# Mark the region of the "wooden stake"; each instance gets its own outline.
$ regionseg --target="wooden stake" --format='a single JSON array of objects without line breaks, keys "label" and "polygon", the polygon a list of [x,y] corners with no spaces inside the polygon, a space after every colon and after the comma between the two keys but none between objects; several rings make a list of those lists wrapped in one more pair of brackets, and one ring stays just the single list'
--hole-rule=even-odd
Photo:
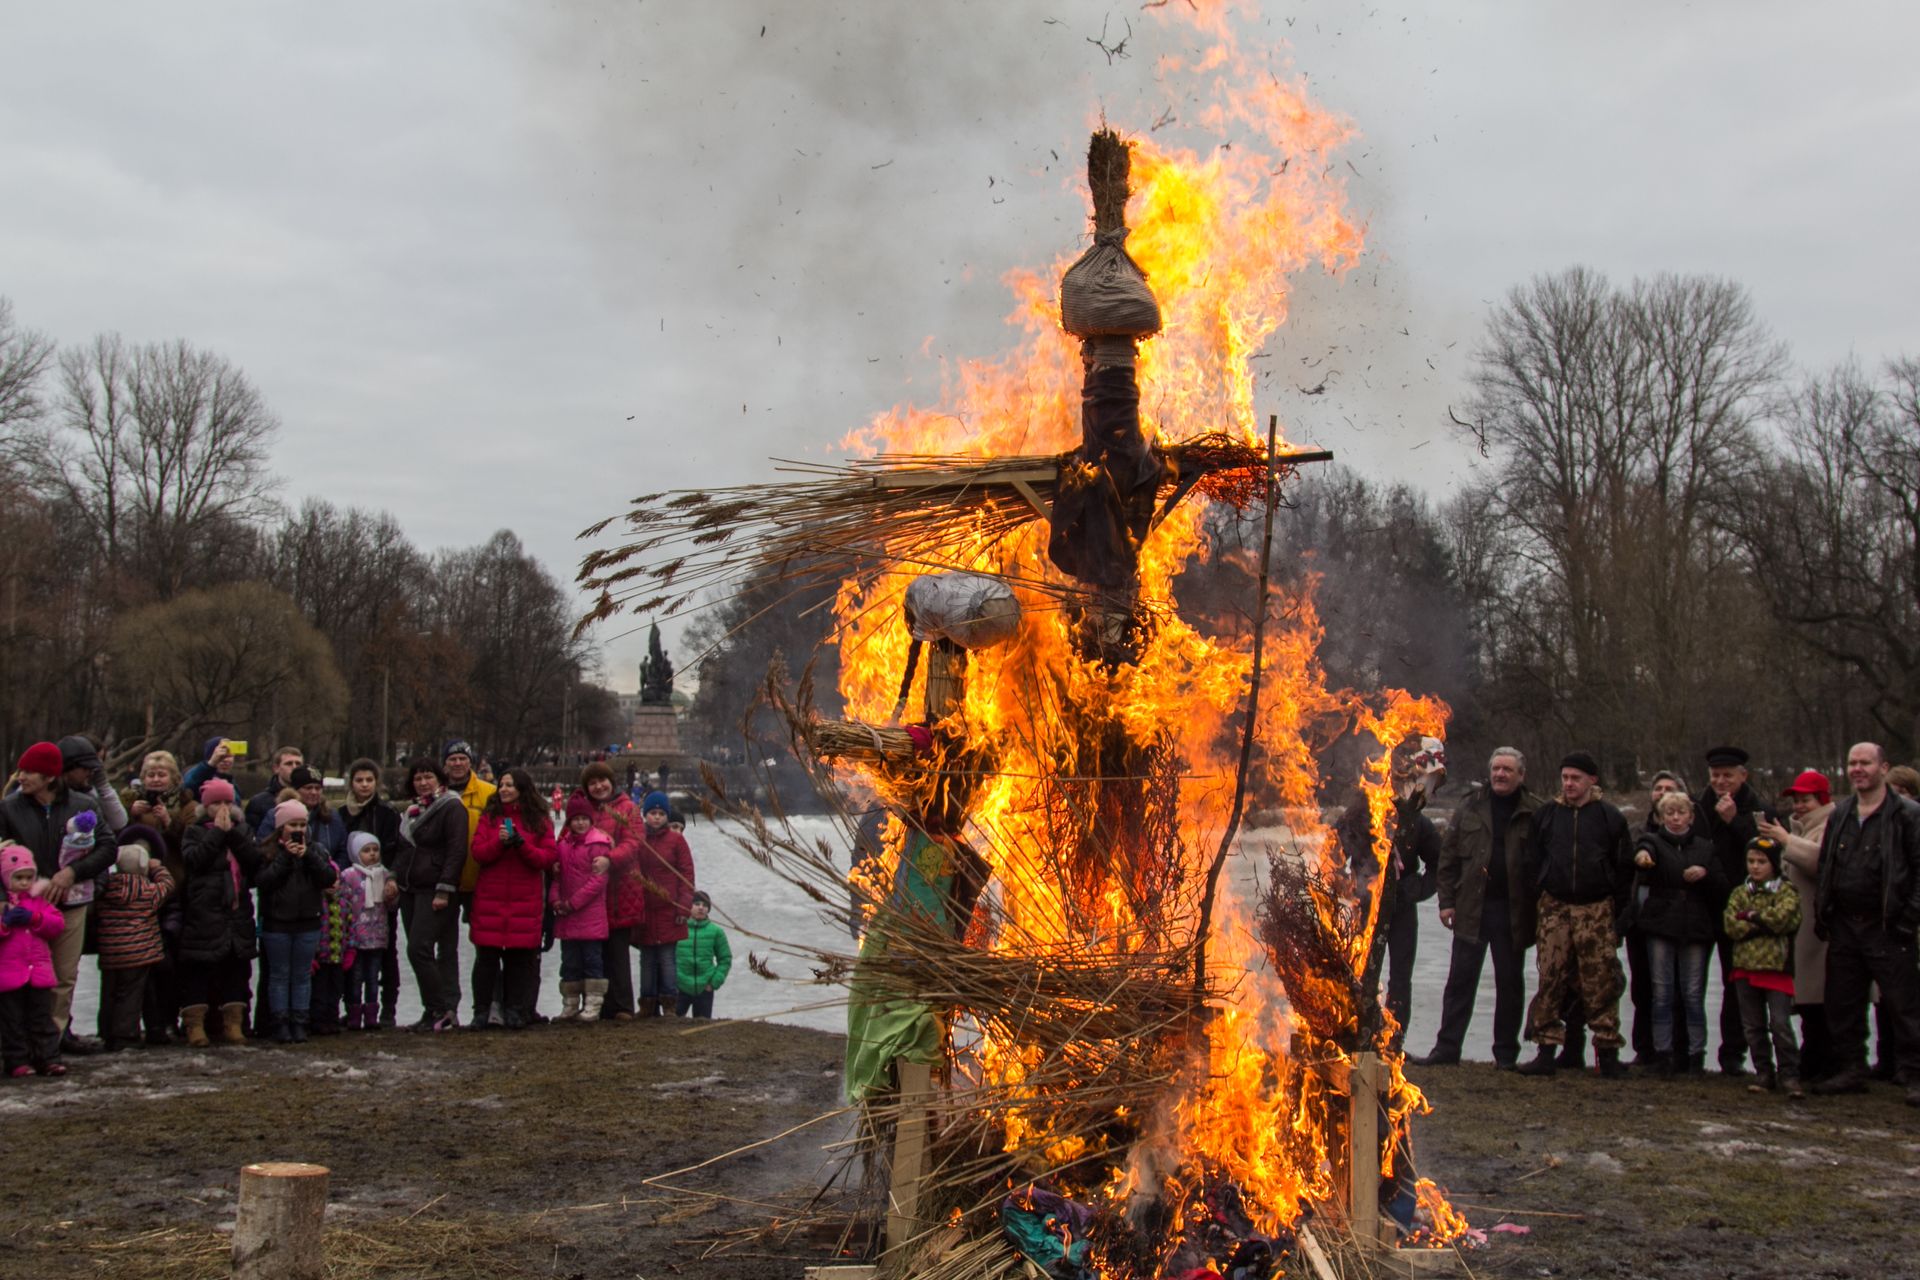
[{"label": "wooden stake", "polygon": [[903,1260],[908,1244],[930,1225],[920,1217],[920,1199],[926,1168],[930,1104],[932,1100],[931,1065],[898,1060],[895,1065],[899,1084],[899,1105],[895,1133],[886,1234],[888,1252]]},{"label": "wooden stake", "polygon": [[1349,1223],[1354,1238],[1366,1245],[1383,1241],[1379,1206],[1380,1176],[1380,1132],[1381,1064],[1378,1053],[1363,1050],[1357,1055],[1350,1075],[1349,1174]]},{"label": "wooden stake", "polygon": [[929,647],[925,691],[925,713],[928,723],[936,723],[958,709],[964,702],[968,655],[965,650],[942,643],[935,643]]},{"label": "wooden stake", "polygon": [[302,1163],[267,1162],[249,1165],[242,1168],[232,1249],[233,1273],[237,1280],[321,1280],[325,1269],[322,1230],[330,1173],[325,1166]]}]

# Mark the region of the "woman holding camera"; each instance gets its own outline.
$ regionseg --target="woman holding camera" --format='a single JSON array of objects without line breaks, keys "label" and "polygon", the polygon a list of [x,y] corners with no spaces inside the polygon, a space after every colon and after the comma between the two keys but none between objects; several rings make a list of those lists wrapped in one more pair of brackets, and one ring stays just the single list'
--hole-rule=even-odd
[{"label": "woman holding camera", "polygon": [[275,1041],[301,1043],[307,1039],[313,965],[325,911],[325,890],[333,885],[338,875],[324,848],[309,841],[309,810],[299,799],[283,800],[273,811],[273,829],[262,847],[261,866],[255,881],[261,900],[261,945],[269,958],[267,1004]]},{"label": "woman holding camera", "polygon": [[531,1022],[539,985],[539,960],[546,901],[546,876],[558,856],[546,805],[525,769],[508,769],[487,801],[475,833],[470,857],[480,866],[474,889],[470,937],[476,949],[473,976],[474,1029],[486,1029],[496,1000],[506,1029],[520,1029]]}]

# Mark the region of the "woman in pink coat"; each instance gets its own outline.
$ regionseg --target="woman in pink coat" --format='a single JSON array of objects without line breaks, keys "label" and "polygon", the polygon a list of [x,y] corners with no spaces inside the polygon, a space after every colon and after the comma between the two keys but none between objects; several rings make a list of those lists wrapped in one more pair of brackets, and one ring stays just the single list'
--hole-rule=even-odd
[{"label": "woman in pink coat", "polygon": [[593,827],[607,834],[613,846],[608,855],[611,867],[607,892],[608,934],[603,949],[603,967],[608,989],[600,1017],[618,1021],[632,1021],[635,1006],[631,952],[636,934],[645,917],[646,891],[636,874],[637,852],[642,836],[642,820],[630,797],[616,790],[612,769],[603,762],[592,762],[582,770],[580,791],[594,806]]},{"label": "woman in pink coat", "polygon": [[45,882],[39,881],[32,852],[22,845],[0,845],[0,1064],[9,1077],[66,1075],[66,1068],[59,1060],[60,1032],[51,1015],[56,981],[49,942],[63,933],[64,914],[42,896]]},{"label": "woman in pink coat", "polygon": [[479,867],[472,904],[470,937],[477,950],[472,975],[475,1029],[487,1029],[497,992],[503,1026],[516,1030],[530,1024],[539,984],[539,961],[546,896],[546,874],[557,857],[547,808],[525,769],[510,769],[501,779],[497,790],[488,800],[474,833],[469,856]]}]

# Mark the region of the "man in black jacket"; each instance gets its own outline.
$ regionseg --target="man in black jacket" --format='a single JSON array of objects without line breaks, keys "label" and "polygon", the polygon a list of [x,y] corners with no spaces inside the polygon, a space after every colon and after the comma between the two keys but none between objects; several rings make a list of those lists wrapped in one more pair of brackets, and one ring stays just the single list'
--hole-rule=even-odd
[{"label": "man in black jacket", "polygon": [[[1705,832],[1714,844],[1717,860],[1729,894],[1746,877],[1746,849],[1759,834],[1759,819],[1776,820],[1777,816],[1750,785],[1747,751],[1727,745],[1706,752],[1710,785],[1696,798],[1695,807],[1705,824]],[[1724,1075],[1743,1076],[1746,1053],[1745,1034],[1732,978],[1732,943],[1721,929],[1715,943],[1722,989],[1719,1023],[1718,1063]]]},{"label": "man in black jacket", "polygon": [[[391,870],[399,857],[401,816],[380,794],[380,768],[372,759],[362,757],[353,761],[347,769],[349,796],[337,812],[349,836],[357,832],[371,834],[380,841],[382,865]],[[391,945],[383,952],[380,977],[381,1007],[379,1026],[386,1028],[396,1027],[400,975],[399,946]],[[398,918],[399,886],[391,877],[387,882],[388,921],[389,937],[397,940],[401,936]]]},{"label": "man in black jacket", "polygon": [[245,810],[245,831],[258,832],[279,801],[280,792],[291,785],[292,772],[304,765],[304,754],[299,747],[283,746],[274,753],[273,772],[264,788],[248,801]]},{"label": "man in black jacket", "polygon": [[1896,1027],[1900,1066],[1908,1076],[1907,1103],[1920,1107],[1920,968],[1916,968],[1916,930],[1920,928],[1920,806],[1889,790],[1886,781],[1890,763],[1881,745],[1860,742],[1849,751],[1847,770],[1853,794],[1836,805],[1826,825],[1818,866],[1815,909],[1817,934],[1828,943],[1825,1001],[1838,1073],[1811,1086],[1816,1094],[1865,1092],[1868,1078],[1865,1066],[1866,1012],[1870,985],[1876,981]]},{"label": "man in black jacket", "polygon": [[1458,1064],[1472,1015],[1483,966],[1491,950],[1496,990],[1492,1050],[1497,1067],[1512,1069],[1518,1061],[1520,1024],[1525,1010],[1524,958],[1535,934],[1535,901],[1526,884],[1533,815],[1540,802],[1524,789],[1525,761],[1518,749],[1500,746],[1490,757],[1488,781],[1458,806],[1442,845],[1436,876],[1441,924],[1452,932],[1452,949],[1439,1029],[1434,1048],[1419,1065]]},{"label": "man in black jacket", "polygon": [[1625,984],[1615,919],[1631,879],[1631,842],[1628,824],[1617,808],[1596,796],[1600,767],[1590,754],[1574,751],[1561,762],[1562,796],[1536,811],[1529,869],[1538,892],[1537,956],[1538,986],[1528,1014],[1528,1036],[1540,1047],[1534,1060],[1518,1069],[1523,1075],[1550,1076],[1556,1070],[1555,1055],[1567,1035],[1562,1007],[1576,991],[1595,1046],[1600,1073],[1610,1079],[1623,1075],[1618,1001]]},{"label": "man in black jacket", "polygon": [[82,813],[93,814],[98,823],[98,809],[92,798],[72,789],[64,782],[65,762],[59,745],[42,741],[26,749],[17,763],[18,789],[0,800],[0,838],[14,841],[32,851],[37,874],[52,881],[47,898],[62,909],[65,925],[59,937],[50,943],[56,980],[52,1021],[66,1036],[92,895],[87,892],[79,902],[68,901],[77,886],[88,886],[117,859],[117,845],[104,829],[75,834],[75,849],[85,843],[91,846],[63,868],[59,861],[70,823]]}]

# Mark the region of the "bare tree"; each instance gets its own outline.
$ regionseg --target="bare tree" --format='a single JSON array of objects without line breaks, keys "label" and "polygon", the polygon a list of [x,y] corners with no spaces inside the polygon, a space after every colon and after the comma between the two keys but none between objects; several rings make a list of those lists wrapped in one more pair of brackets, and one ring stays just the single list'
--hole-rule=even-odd
[{"label": "bare tree", "polygon": [[264,583],[248,582],[186,592],[172,600],[134,610],[117,619],[108,648],[113,688],[123,728],[164,740],[193,741],[210,732],[254,732],[279,740],[323,740],[336,731],[345,707],[346,689],[325,638],[309,625],[289,597]]},{"label": "bare tree", "polygon": [[52,358],[54,344],[49,335],[21,327],[15,320],[12,302],[0,295],[0,435],[11,445],[16,427],[34,423],[41,413],[40,381]]},{"label": "bare tree", "polygon": [[1492,544],[1480,547],[1493,643],[1482,660],[1505,664],[1509,677],[1534,687],[1514,701],[1537,703],[1555,723],[1562,740],[1577,736],[1623,774],[1722,733],[1741,732],[1761,709],[1740,689],[1749,674],[1725,656],[1729,646],[1756,641],[1729,631],[1728,622],[1756,610],[1731,518],[1759,470],[1758,419],[1785,363],[1785,352],[1758,320],[1743,289],[1720,279],[1664,276],[1619,290],[1597,273],[1578,268],[1517,287],[1493,314],[1478,358],[1470,416],[1495,458],[1495,476],[1480,489]]},{"label": "bare tree", "polygon": [[170,598],[203,566],[222,559],[221,535],[267,515],[278,480],[267,468],[268,446],[279,424],[244,373],[222,357],[179,342],[131,346],[117,335],[101,335],[85,348],[68,351],[60,358],[61,388],[56,425],[47,434],[39,462],[43,482],[81,517],[127,599]]},{"label": "bare tree", "polygon": [[1782,430],[1783,454],[1740,525],[1770,604],[1801,644],[1847,673],[1847,685],[1892,748],[1905,757],[1920,746],[1920,361],[1909,357],[1890,362],[1880,385],[1851,363],[1803,381],[1791,397]]}]

